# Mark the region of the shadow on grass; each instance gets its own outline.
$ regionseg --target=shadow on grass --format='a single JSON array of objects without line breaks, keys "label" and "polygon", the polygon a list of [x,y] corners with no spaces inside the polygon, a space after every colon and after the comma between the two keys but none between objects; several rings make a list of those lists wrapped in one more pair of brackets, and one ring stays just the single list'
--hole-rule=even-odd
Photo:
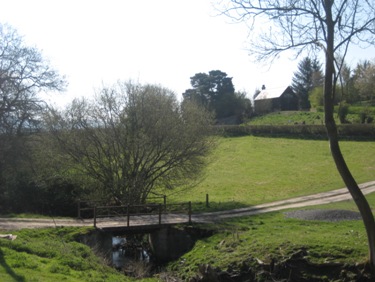
[{"label": "shadow on grass", "polygon": [[11,267],[7,264],[4,258],[4,254],[2,250],[0,248],[0,265],[5,269],[6,273],[10,275],[14,280],[14,281],[21,282],[26,281],[24,277],[15,273]]},{"label": "shadow on grass", "polygon": [[194,213],[207,212],[212,212],[230,210],[241,208],[248,208],[252,206],[250,206],[240,202],[232,201],[224,202],[220,202],[210,201],[207,206],[205,202],[202,202],[192,203],[192,212]]}]

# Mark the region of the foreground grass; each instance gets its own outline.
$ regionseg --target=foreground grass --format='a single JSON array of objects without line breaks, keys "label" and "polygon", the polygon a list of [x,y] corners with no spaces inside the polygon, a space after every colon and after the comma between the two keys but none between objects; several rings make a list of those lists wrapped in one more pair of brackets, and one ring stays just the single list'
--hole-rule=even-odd
[{"label": "foreground grass", "polygon": [[[220,269],[233,271],[240,269],[244,264],[251,265],[257,260],[269,263],[272,259],[279,260],[288,257],[302,249],[307,250],[307,259],[312,262],[338,262],[350,264],[363,263],[367,261],[367,240],[362,221],[325,222],[321,221],[307,221],[285,218],[284,211],[260,215],[244,217],[228,220],[212,225],[203,225],[198,227],[214,230],[215,235],[197,241],[193,249],[178,260],[167,265],[168,276],[178,276],[185,281],[197,275],[199,265],[209,264]],[[85,245],[79,242],[82,235],[88,233],[91,229],[83,228],[52,228],[44,229],[19,230],[5,233],[15,233],[18,237],[15,241],[0,240],[0,281],[134,281],[129,278],[107,266],[107,262],[96,256],[95,252]],[[307,209],[337,209],[358,210],[352,200],[312,207]],[[370,204],[375,212],[375,193],[366,196]],[[159,281],[157,277],[153,279],[141,279],[138,281]]]},{"label": "foreground grass", "polygon": [[89,229],[67,228],[51,228],[47,229],[32,229],[18,230],[13,233],[17,235],[17,239],[12,241],[0,239],[0,281],[73,281],[129,281],[124,275],[117,272],[109,266],[102,260],[87,246],[78,242],[81,235],[87,233]]},{"label": "foreground grass", "polygon": [[[312,262],[319,263],[326,262],[354,264],[359,263],[365,263],[368,258],[367,253],[367,239],[362,221],[325,222],[321,221],[308,221],[286,218],[283,211],[273,213],[244,217],[228,220],[212,225],[201,225],[200,228],[214,230],[214,235],[197,241],[193,249],[178,260],[166,266],[169,277],[178,276],[185,281],[192,277],[196,276],[200,265],[210,265],[225,271],[239,270],[244,264],[251,265],[258,260],[268,263],[273,259],[278,260],[288,257],[302,249],[307,251],[307,259]],[[134,281],[111,268],[87,246],[81,243],[81,236],[89,232],[90,228],[51,228],[41,229],[20,230],[12,232],[18,236],[15,241],[0,240],[0,281]],[[308,207],[308,209],[337,209],[358,210],[352,200],[326,205]],[[375,193],[366,196],[370,204],[375,212]],[[137,281],[159,281],[157,277]]]},{"label": "foreground grass", "polygon": [[[261,215],[238,218],[226,221],[211,227],[217,232],[214,236],[198,241],[193,249],[177,261],[169,264],[168,269],[176,275],[186,280],[197,275],[199,265],[209,264],[224,271],[239,271],[244,264],[252,265],[257,260],[269,263],[273,260],[282,260],[303,249],[307,251],[306,259],[314,263],[324,263],[328,262],[349,264],[364,263],[368,260],[367,238],[362,221],[342,221],[338,222],[308,221],[286,218],[283,211]],[[358,210],[352,200],[338,203],[313,207],[308,209],[339,209]],[[367,196],[371,206],[375,208],[375,193]]]},{"label": "foreground grass", "polygon": [[[196,204],[192,208],[197,211],[206,209],[204,204],[206,195],[209,194],[210,210],[225,209],[255,205],[262,203],[341,188],[345,186],[342,181],[333,162],[329,149],[328,142],[323,140],[312,140],[247,136],[232,138],[220,138],[218,147],[212,155],[204,180],[191,190],[187,191],[168,193],[168,201],[177,202],[191,201]],[[354,176],[359,183],[374,180],[375,174],[375,158],[371,157],[371,152],[375,152],[375,142],[363,141],[342,141],[341,145],[344,156]]]}]

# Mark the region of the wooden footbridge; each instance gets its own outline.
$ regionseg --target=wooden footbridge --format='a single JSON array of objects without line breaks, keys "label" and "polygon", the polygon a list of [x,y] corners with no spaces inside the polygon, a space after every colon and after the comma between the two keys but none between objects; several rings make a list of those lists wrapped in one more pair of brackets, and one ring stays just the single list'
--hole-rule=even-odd
[{"label": "wooden footbridge", "polygon": [[164,196],[164,204],[147,204],[133,205],[129,204],[123,205],[101,205],[94,202],[83,201],[78,202],[78,219],[82,220],[86,222],[90,220],[95,228],[111,231],[122,230],[133,230],[140,229],[145,230],[158,229],[166,225],[185,224],[192,224],[192,206],[191,202],[176,204],[167,204]]}]

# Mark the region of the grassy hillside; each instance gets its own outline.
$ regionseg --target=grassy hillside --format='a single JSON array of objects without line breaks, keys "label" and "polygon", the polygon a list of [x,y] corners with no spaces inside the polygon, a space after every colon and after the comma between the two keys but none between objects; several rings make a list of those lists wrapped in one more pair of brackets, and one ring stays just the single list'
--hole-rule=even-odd
[{"label": "grassy hillside", "polygon": [[[282,125],[305,124],[312,124],[319,125],[324,124],[324,113],[320,111],[319,112],[289,111],[284,111],[280,112],[275,112],[253,118],[245,124],[252,125]],[[368,116],[375,117],[375,107],[357,107],[351,106],[349,108],[349,112],[346,118],[348,122],[353,123],[360,123],[361,115],[365,113],[367,117]],[[334,116],[337,124],[340,124],[336,109],[335,108],[336,113]]]},{"label": "grassy hillside", "polygon": [[[196,203],[205,201],[205,195],[209,194],[212,209],[217,209],[249,206],[281,199],[336,189],[345,187],[336,169],[329,151],[328,142],[323,140],[312,140],[245,136],[247,137],[223,138],[218,139],[219,144],[212,156],[204,178],[200,184],[191,190],[170,192],[168,196],[168,201],[180,202],[185,201],[192,201]],[[364,182],[375,179],[375,158],[371,157],[371,152],[375,152],[375,142],[357,141],[343,141],[341,144],[343,153],[351,170],[358,182]],[[199,206],[195,204],[195,209],[203,208],[203,204]]]},{"label": "grassy hillside", "polygon": [[253,125],[284,125],[303,124],[301,123],[308,124],[317,124],[319,125],[324,123],[324,112],[313,112],[291,111],[283,111],[281,112],[276,112],[261,116],[255,117],[248,121],[246,124]]}]

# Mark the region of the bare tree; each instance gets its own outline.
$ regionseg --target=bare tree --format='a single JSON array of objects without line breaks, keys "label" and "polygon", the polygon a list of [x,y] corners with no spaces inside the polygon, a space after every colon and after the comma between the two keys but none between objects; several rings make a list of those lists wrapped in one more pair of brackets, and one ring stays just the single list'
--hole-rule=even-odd
[{"label": "bare tree", "polygon": [[0,133],[20,133],[23,129],[34,127],[37,123],[36,117],[43,109],[45,105],[42,99],[38,98],[38,93],[45,90],[63,90],[66,85],[64,78],[51,68],[38,49],[24,45],[22,37],[11,26],[0,24]]},{"label": "bare tree", "polygon": [[[325,56],[324,102],[325,116],[325,123],[331,151],[336,166],[343,180],[351,194],[362,216],[368,237],[370,264],[375,269],[375,226],[374,217],[367,201],[357,184],[348,167],[340,150],[338,133],[333,111],[334,107],[335,86],[340,74],[347,51],[351,44],[360,44],[364,47],[375,44],[375,1],[361,0],[268,0],[261,1],[247,0],[230,0],[221,2],[220,10],[226,15],[236,20],[247,22],[254,36],[250,43],[250,51],[258,55],[257,59],[276,58],[282,51],[293,50],[298,57],[301,53],[323,51]],[[256,23],[260,23],[268,28],[262,30]]]},{"label": "bare tree", "polygon": [[211,116],[201,108],[191,103],[179,104],[173,92],[159,86],[151,85],[141,85],[130,82],[124,83],[120,82],[112,87],[103,87],[94,100],[90,101],[84,99],[76,100],[63,112],[51,111],[47,120],[52,134],[64,154],[76,163],[76,168],[101,184],[102,194],[105,200],[114,200],[124,203],[141,203],[145,202],[149,194],[165,189],[187,186],[200,176],[206,161],[206,157],[212,148],[214,141],[209,129],[212,122]]},{"label": "bare tree", "polygon": [[[13,181],[6,181],[12,175],[9,171],[19,170],[23,169],[18,167],[20,163],[24,163],[28,150],[21,133],[28,133],[38,127],[40,120],[40,115],[45,107],[45,103],[38,95],[41,91],[54,90],[62,90],[66,84],[65,79],[52,69],[39,50],[25,45],[22,38],[15,29],[8,25],[4,25],[0,23],[0,189],[10,189],[6,184]],[[3,193],[0,192],[0,199]]]}]

